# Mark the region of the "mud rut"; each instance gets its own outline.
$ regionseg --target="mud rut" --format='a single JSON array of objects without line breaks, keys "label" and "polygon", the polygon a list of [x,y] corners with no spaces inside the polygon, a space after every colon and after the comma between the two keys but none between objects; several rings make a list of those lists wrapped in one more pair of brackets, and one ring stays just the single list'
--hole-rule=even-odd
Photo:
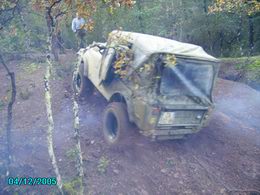
[{"label": "mud rut", "polygon": [[[102,113],[107,103],[97,92],[89,99],[80,103],[81,132],[81,139],[85,169],[85,184],[89,194],[196,194],[250,194],[250,191],[260,191],[260,93],[245,85],[229,81],[218,79],[214,98],[216,102],[216,107],[208,126],[199,133],[188,137],[186,140],[174,141],[152,142],[138,134],[136,129],[133,129],[133,134],[129,139],[128,146],[120,149],[114,150],[109,149],[102,138]],[[15,107],[15,129],[13,133],[14,144],[13,149],[16,160],[14,175],[18,176],[45,177],[54,176],[49,161],[45,139],[46,120],[42,96],[43,90],[41,81],[37,81],[33,89],[34,93],[27,101],[17,100]],[[55,149],[61,173],[65,182],[71,180],[76,174],[74,166],[73,151],[72,103],[70,99],[70,87],[69,78],[64,80],[57,80],[53,82],[53,92],[55,131]],[[23,187],[24,191],[31,195],[35,192],[45,194],[53,190],[53,187],[38,186],[40,187]],[[41,78],[42,70],[40,69],[35,74],[22,79],[18,84],[19,88],[31,82],[35,82],[35,78]],[[101,158],[107,159],[108,163],[103,174],[97,169]]]}]

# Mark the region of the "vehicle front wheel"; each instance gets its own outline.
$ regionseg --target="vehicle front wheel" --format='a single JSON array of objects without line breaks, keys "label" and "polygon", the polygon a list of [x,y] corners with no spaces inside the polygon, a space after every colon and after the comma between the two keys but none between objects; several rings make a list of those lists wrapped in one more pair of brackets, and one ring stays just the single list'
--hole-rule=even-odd
[{"label": "vehicle front wheel", "polygon": [[105,110],[103,117],[103,129],[104,137],[106,141],[109,145],[114,145],[125,142],[125,141],[128,137],[130,124],[128,117],[127,109],[125,103],[114,102],[109,104]]},{"label": "vehicle front wheel", "polygon": [[84,77],[83,70],[83,65],[81,65],[78,72],[73,74],[73,79],[72,83],[74,92],[77,96],[82,97],[86,97],[92,95],[94,88],[94,87],[90,80],[85,76]]}]

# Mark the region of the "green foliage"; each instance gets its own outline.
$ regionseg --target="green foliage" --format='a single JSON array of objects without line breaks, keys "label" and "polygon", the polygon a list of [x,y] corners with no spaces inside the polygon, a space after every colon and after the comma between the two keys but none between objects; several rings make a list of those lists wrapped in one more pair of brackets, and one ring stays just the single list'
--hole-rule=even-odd
[{"label": "green foliage", "polygon": [[12,93],[11,95],[12,91],[11,93],[11,88],[9,88],[8,90],[7,88],[6,95],[4,98],[4,102],[5,100],[6,104],[10,101],[11,97]]},{"label": "green foliage", "polygon": [[55,72],[59,79],[60,77],[61,79],[65,78],[70,75],[71,75],[71,74],[73,71],[74,66],[72,65],[76,62],[73,62],[73,60],[68,61],[70,60],[67,61],[63,63],[65,64],[55,63]]},{"label": "green foliage", "polygon": [[80,177],[78,177],[69,182],[65,182],[63,185],[63,190],[65,195],[77,195],[79,194],[77,189],[81,189],[80,188],[83,184],[82,185],[82,181]]},{"label": "green foliage", "polygon": [[72,159],[70,160],[75,160],[77,156],[78,153],[77,148],[74,147],[74,148],[69,149],[66,153],[67,158]]},{"label": "green foliage", "polygon": [[21,89],[19,94],[21,99],[24,100],[28,100],[32,94],[32,92],[27,88],[23,89]]},{"label": "green foliage", "polygon": [[256,60],[246,66],[246,68],[250,74],[250,78],[248,79],[255,81],[259,81],[260,79],[260,58]]},{"label": "green foliage", "polygon": [[222,61],[224,63],[228,63],[235,66],[236,70],[245,73],[245,76],[244,76],[247,81],[260,81],[260,56],[253,56],[255,57],[250,57],[232,58],[223,58]]},{"label": "green foliage", "polygon": [[260,12],[260,2],[257,0],[251,0],[250,2],[243,0],[215,0],[213,5],[209,7],[211,13],[212,12],[224,12],[244,14],[248,15],[252,15],[256,13]]},{"label": "green foliage", "polygon": [[5,105],[5,102],[4,101],[0,99],[0,112],[4,109]]},{"label": "green foliage", "polygon": [[[115,29],[119,29],[156,35],[200,45],[211,54],[222,57],[227,56],[242,56],[248,53],[249,49],[249,22],[247,16],[235,10],[241,4],[233,4],[237,7],[231,7],[233,12],[230,12],[220,3],[222,11],[214,12],[214,14],[209,14],[210,9],[216,1],[210,0],[199,1],[199,0],[192,1],[186,0],[166,0],[162,1],[148,0],[137,1],[130,6],[126,6],[128,1],[119,1],[124,3],[120,6],[114,1],[91,1],[90,5],[84,4],[88,12],[84,15],[86,20],[89,24],[94,25],[93,31],[88,30],[86,38],[88,45],[94,41],[100,42],[106,41],[108,33]],[[5,27],[0,34],[0,40],[1,50],[8,52],[35,51],[44,51],[46,48],[47,28],[43,9],[37,11],[31,6],[25,6],[22,10],[23,22],[18,14],[8,27]],[[76,49],[76,38],[75,34],[71,29],[71,23],[78,5],[72,2],[67,14],[59,18],[59,24],[55,30],[60,30],[62,39],[62,47],[69,49]],[[252,15],[252,21],[254,25],[254,47],[253,54],[260,54],[260,25],[256,25],[260,22],[260,17],[257,11],[259,9],[254,9],[254,15]],[[32,4],[30,0],[21,0],[23,4]],[[223,2],[231,2],[234,0],[223,0]],[[64,1],[61,5],[62,11],[64,8]],[[111,14],[111,6],[115,6],[112,10]],[[92,5],[93,9],[89,9]],[[26,29],[23,25],[26,24]]]},{"label": "green foliage", "polygon": [[166,165],[169,167],[173,167],[174,166],[174,162],[173,159],[167,159],[166,161]]},{"label": "green foliage", "polygon": [[40,51],[42,51],[47,48],[46,43],[47,30],[46,25],[46,21],[44,20],[44,16],[39,13],[33,11],[29,14],[26,14],[25,17],[25,22],[28,26],[28,34],[30,46],[31,48],[35,48]]},{"label": "green foliage", "polygon": [[[12,21],[8,25],[4,25],[3,29],[0,32],[0,43],[2,52],[26,52],[36,50],[42,51],[46,46],[46,40],[45,42],[47,32],[46,25],[44,18],[44,16],[39,13],[35,12],[29,7],[24,7],[23,12],[20,13],[20,15],[16,14]],[[25,3],[26,5],[26,1],[19,1]]]},{"label": "green foliage", "polygon": [[[108,33],[112,30],[120,27],[124,30],[129,31],[139,32],[161,36],[200,45],[210,53],[216,56],[240,56],[248,53],[248,21],[246,17],[241,18],[242,27],[239,26],[240,20],[237,14],[231,14],[226,12],[213,14],[208,14],[208,6],[212,4],[212,1],[208,0],[204,1],[172,0],[166,0],[159,3],[156,1],[143,1],[137,2],[133,8],[128,10],[121,8],[117,9],[112,16],[107,13],[102,7],[103,6],[98,7],[98,11],[94,15],[94,20],[97,21],[93,32],[88,33],[88,40],[93,41],[105,41]],[[255,53],[259,52],[260,44],[256,35],[260,33],[260,29],[255,25]],[[256,16],[253,18],[254,24],[257,24]],[[239,35],[237,34],[241,31]]]},{"label": "green foliage", "polygon": [[253,63],[252,63],[248,65],[248,69],[253,71],[258,70],[260,70],[260,59],[255,60]]},{"label": "green foliage", "polygon": [[23,69],[24,72],[25,70],[25,73],[30,74],[34,73],[35,71],[39,69],[39,64],[33,63],[33,62],[29,64],[24,64],[22,65]]},{"label": "green foliage", "polygon": [[109,167],[109,162],[110,162],[106,157],[102,156],[99,160],[98,164],[97,169],[100,174],[102,174],[106,173],[107,169],[108,165]]},{"label": "green foliage", "polygon": [[25,50],[24,44],[23,42],[25,34],[24,32],[12,25],[8,28],[3,30],[1,34],[0,35],[1,37],[0,42],[1,48],[3,52],[21,52]]}]

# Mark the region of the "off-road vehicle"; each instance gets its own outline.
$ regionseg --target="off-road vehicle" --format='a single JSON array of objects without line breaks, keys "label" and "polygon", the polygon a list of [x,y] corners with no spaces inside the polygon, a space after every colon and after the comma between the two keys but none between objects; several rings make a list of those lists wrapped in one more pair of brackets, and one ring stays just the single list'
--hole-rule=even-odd
[{"label": "off-road vehicle", "polygon": [[218,71],[219,67],[219,63],[217,59],[207,54],[201,47],[168,39],[150,35],[121,31],[114,31],[109,34],[108,39],[106,43],[94,43],[83,49],[78,52],[78,65],[73,77],[74,89],[77,95],[82,96],[89,96],[92,94],[94,87],[104,96],[109,103],[103,114],[103,129],[105,138],[108,143],[114,144],[127,138],[129,122],[134,124],[140,129],[140,133],[153,139],[177,139],[182,138],[186,135],[198,132],[206,123],[208,119],[213,106],[212,97],[212,92]]}]

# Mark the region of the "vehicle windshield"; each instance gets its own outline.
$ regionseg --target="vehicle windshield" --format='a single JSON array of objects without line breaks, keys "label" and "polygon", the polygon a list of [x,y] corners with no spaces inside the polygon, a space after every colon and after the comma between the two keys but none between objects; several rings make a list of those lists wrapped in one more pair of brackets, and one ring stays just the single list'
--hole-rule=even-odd
[{"label": "vehicle windshield", "polygon": [[163,69],[160,87],[160,94],[167,96],[184,96],[197,97],[209,103],[211,98],[211,89],[212,87],[214,74],[212,65],[201,64],[190,62],[183,61],[179,61],[175,66],[167,66]]}]

